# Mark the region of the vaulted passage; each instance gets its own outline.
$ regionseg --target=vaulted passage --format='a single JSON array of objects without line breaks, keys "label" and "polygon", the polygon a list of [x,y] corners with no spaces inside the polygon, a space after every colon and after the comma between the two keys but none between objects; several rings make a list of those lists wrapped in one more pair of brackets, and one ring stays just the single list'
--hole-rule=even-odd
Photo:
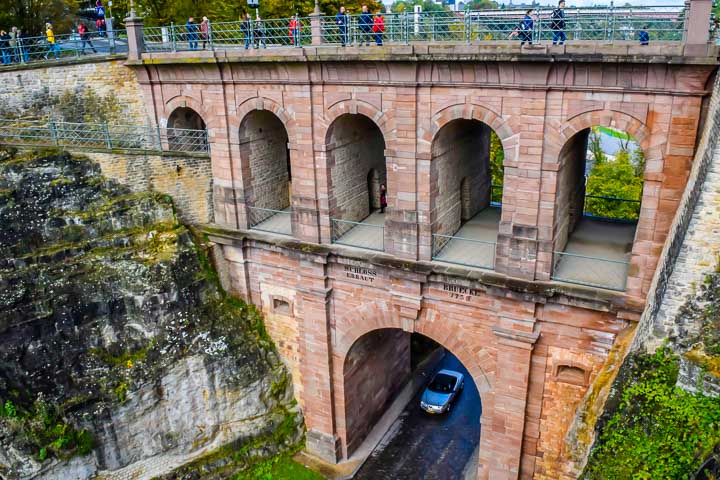
[{"label": "vaulted passage", "polygon": [[[367,439],[369,445],[388,432],[354,479],[392,478],[413,478],[419,472],[424,472],[423,478],[448,480],[461,478],[466,468],[474,472],[477,464],[470,460],[479,442],[481,406],[479,395],[472,379],[458,359],[435,342],[419,333],[411,334],[399,329],[382,329],[369,332],[356,341],[346,356],[343,372],[345,419],[345,452],[349,459],[356,451],[363,452],[372,447],[362,443]],[[435,372],[445,369],[464,374],[464,382],[457,385],[459,391],[450,404],[449,411],[433,415],[422,410],[420,405],[422,397]]]},{"label": "vaulted passage", "polygon": [[554,223],[554,258],[553,279],[620,290],[624,290],[640,211],[643,185],[644,152],[634,139],[626,133],[605,127],[592,127],[577,133],[566,143],[560,154],[560,170],[558,171]]},{"label": "vaulted passage", "polygon": [[376,250],[383,250],[384,222],[384,214],[381,204],[381,188],[387,184],[387,177],[385,157],[385,141],[381,131],[373,121],[361,114],[344,114],[337,118],[329,127],[326,138],[326,148],[327,162],[330,177],[329,200],[333,242],[346,244]]},{"label": "vaulted passage", "polygon": [[433,238],[433,259],[446,262],[494,269],[495,249],[497,238],[502,192],[502,168],[503,152],[499,140],[490,127],[483,123],[475,120],[458,119],[450,122],[439,130],[432,143],[431,178],[431,218]]},{"label": "vaulted passage", "polygon": [[202,117],[194,110],[188,107],[179,107],[174,110],[168,118],[167,126],[169,130],[167,136],[168,148],[172,151],[203,152],[207,150],[207,133],[206,124]]},{"label": "vaulted passage", "polygon": [[292,180],[287,130],[281,120],[271,112],[266,110],[256,110],[247,114],[241,123],[239,133],[239,145],[243,175],[249,178],[249,187],[246,193],[246,202],[249,213],[249,224],[251,228],[289,235],[292,235],[290,206],[291,208]]}]

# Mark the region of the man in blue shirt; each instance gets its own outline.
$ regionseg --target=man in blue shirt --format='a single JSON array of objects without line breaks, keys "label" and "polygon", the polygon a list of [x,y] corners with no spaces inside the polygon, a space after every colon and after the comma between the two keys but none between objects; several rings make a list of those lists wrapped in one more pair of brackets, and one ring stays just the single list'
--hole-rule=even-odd
[{"label": "man in blue shirt", "polygon": [[198,26],[194,22],[194,18],[190,16],[186,23],[187,37],[189,45],[190,50],[196,50],[198,47]]},{"label": "man in blue shirt", "polygon": [[366,42],[369,47],[372,37],[372,30],[373,20],[372,16],[368,11],[367,5],[362,5],[362,13],[360,14],[358,22],[361,35],[360,38],[360,47]]},{"label": "man in blue shirt", "polygon": [[341,5],[339,13],[336,14],[335,21],[337,26],[338,26],[341,43],[343,47],[346,46],[347,40],[347,32],[348,18],[345,7]]},{"label": "man in blue shirt", "polygon": [[564,0],[560,0],[557,8],[552,12],[551,19],[551,28],[553,31],[553,45],[557,44],[562,45],[566,41],[565,24],[565,15],[564,10],[565,2]]},{"label": "man in blue shirt", "polygon": [[649,38],[648,25],[645,25],[638,35],[639,39],[641,45],[649,45]]}]

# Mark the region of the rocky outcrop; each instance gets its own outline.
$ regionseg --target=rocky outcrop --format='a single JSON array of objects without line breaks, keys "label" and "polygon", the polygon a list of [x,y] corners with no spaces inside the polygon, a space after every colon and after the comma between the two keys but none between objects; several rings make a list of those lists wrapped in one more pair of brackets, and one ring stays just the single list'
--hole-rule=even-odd
[{"label": "rocky outcrop", "polygon": [[221,477],[245,464],[257,455],[266,455],[295,444],[301,433],[299,415],[292,399],[291,385],[255,308],[229,298],[221,290],[201,245],[187,228],[177,223],[169,196],[153,193],[135,193],[104,179],[95,163],[56,153],[21,155],[3,152],[0,161],[0,478],[152,478],[193,461],[203,469]]}]

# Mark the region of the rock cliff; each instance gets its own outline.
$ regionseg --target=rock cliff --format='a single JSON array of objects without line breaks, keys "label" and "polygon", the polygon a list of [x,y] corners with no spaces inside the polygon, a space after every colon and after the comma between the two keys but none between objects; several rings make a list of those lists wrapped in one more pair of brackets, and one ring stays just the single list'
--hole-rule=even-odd
[{"label": "rock cliff", "polygon": [[[173,478],[222,477],[262,456],[296,445],[302,435],[301,420],[292,398],[291,384],[255,309],[224,296],[201,245],[187,228],[177,223],[170,197],[154,193],[134,193],[102,177],[96,163],[55,152],[24,154],[2,151],[0,155],[0,478],[150,478],[161,475]],[[167,474],[190,462],[194,465],[177,474]]]}]

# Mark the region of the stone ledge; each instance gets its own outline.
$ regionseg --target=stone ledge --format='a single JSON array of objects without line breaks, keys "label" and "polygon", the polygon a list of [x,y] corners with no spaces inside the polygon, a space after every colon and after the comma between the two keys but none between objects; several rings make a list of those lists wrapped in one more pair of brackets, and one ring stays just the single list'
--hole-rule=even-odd
[{"label": "stone ledge", "polygon": [[127,53],[119,53],[106,55],[71,57],[55,60],[31,62],[24,64],[16,64],[0,66],[0,73],[4,72],[43,69],[55,67],[65,67],[69,65],[74,65],[94,63],[101,63],[119,60],[125,60],[127,57]]},{"label": "stone ledge", "polygon": [[315,244],[301,241],[291,237],[247,230],[234,230],[215,224],[205,224],[196,226],[215,243],[237,247],[248,245],[257,248],[278,251],[312,262],[327,263],[334,257],[339,257],[371,263],[380,266],[425,276],[431,281],[443,281],[452,277],[453,284],[459,282],[482,284],[483,290],[489,294],[501,297],[510,297],[542,303],[552,298],[556,302],[571,305],[580,305],[597,310],[612,312],[629,312],[642,313],[645,304],[644,300],[616,291],[552,281],[530,281],[501,274],[497,272],[475,268],[424,261],[404,260],[385,253],[337,245]]},{"label": "stone ledge", "polygon": [[411,62],[434,61],[550,62],[611,63],[654,63],[690,65],[718,65],[719,47],[713,44],[688,46],[678,42],[655,42],[647,46],[641,46],[634,42],[599,43],[578,41],[559,46],[544,44],[528,47],[520,47],[519,42],[505,41],[492,41],[472,44],[432,44],[414,43],[409,45],[389,44],[384,47],[365,47],[311,46],[299,48],[281,47],[256,50],[233,49],[210,51],[193,51],[144,53],[141,60],[128,60],[127,65],[157,64],[279,62],[372,61],[396,61]]}]

